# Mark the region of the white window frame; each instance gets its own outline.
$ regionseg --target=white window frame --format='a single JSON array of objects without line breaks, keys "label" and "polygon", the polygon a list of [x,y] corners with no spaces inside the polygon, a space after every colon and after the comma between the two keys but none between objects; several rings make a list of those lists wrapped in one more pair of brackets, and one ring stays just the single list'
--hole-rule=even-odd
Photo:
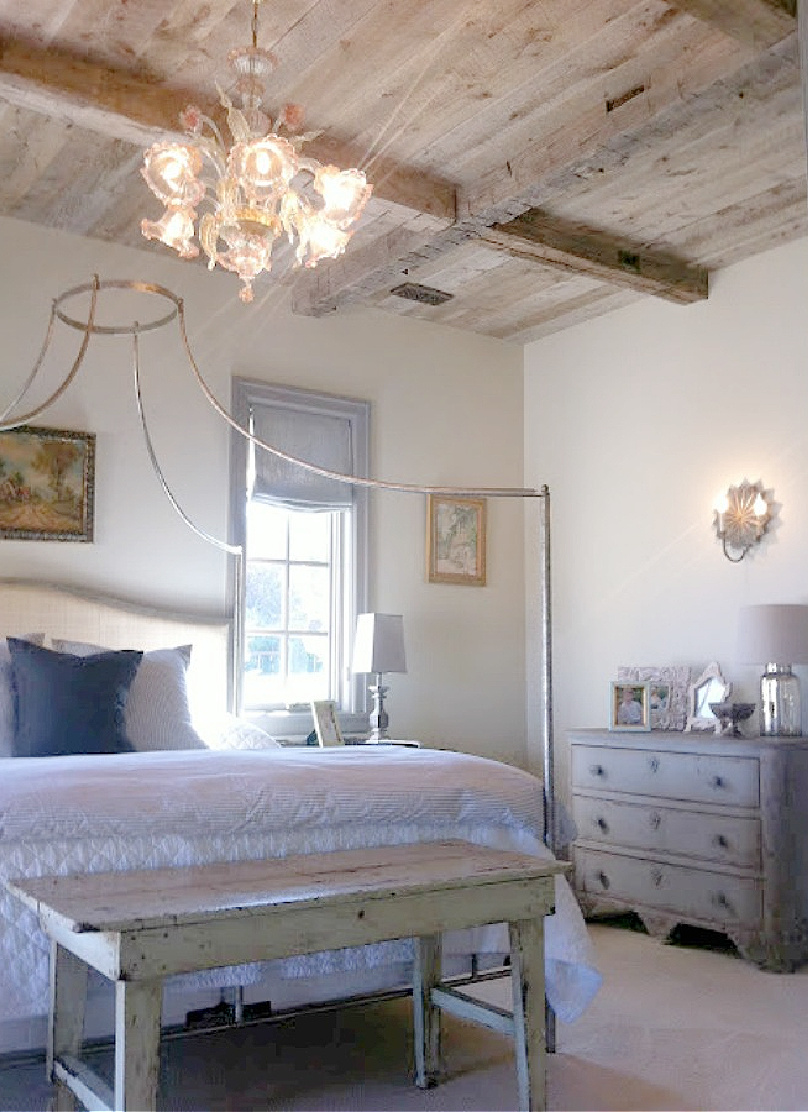
[{"label": "white window frame", "polygon": [[[368,586],[368,488],[354,485],[350,526],[344,539],[346,558],[353,561],[353,573],[350,584],[343,579],[342,588],[348,591],[339,664],[346,678],[338,687],[347,692],[347,706],[341,709],[339,717],[343,735],[364,734],[367,729],[367,678],[348,673],[357,614],[367,610]],[[365,401],[233,376],[231,413],[242,428],[248,428],[251,411],[257,407],[292,408],[312,413],[340,417],[350,422],[356,475],[363,478],[369,475],[369,440],[370,404]],[[234,430],[231,437],[230,468],[231,477],[230,542],[246,546],[246,480],[249,443],[246,438]],[[249,717],[273,736],[279,739],[306,737],[313,728],[311,713],[284,711],[250,712]],[[244,586],[234,571],[230,584],[231,611],[234,615],[236,645],[244,647]],[[243,668],[243,651],[235,666]]]}]

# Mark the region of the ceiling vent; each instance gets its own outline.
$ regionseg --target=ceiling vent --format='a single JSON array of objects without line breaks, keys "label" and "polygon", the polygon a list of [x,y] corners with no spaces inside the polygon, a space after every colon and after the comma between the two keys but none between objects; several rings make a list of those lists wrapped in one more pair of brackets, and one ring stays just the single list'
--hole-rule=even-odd
[{"label": "ceiling vent", "polygon": [[453,298],[453,294],[442,291],[438,289],[415,283],[403,283],[393,288],[390,292],[399,297],[429,305],[440,305]]}]

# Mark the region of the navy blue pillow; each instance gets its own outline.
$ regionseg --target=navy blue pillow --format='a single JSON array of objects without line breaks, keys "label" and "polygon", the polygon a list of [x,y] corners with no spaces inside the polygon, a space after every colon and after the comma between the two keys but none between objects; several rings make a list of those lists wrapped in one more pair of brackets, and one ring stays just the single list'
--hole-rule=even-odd
[{"label": "navy blue pillow", "polygon": [[23,640],[8,637],[16,699],[16,727],[13,751],[16,757],[79,754],[113,753],[132,749],[125,737],[124,710],[126,697],[142,656],[141,651],[127,650],[79,657],[43,648]]}]

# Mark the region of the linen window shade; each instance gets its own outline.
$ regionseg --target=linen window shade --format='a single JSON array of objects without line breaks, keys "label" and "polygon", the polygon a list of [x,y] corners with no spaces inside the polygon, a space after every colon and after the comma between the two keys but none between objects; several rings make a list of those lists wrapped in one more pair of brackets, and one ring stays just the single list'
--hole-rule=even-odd
[{"label": "linen window shade", "polygon": [[[300,411],[292,408],[263,405],[251,407],[251,422],[254,435],[284,452],[317,466],[342,474],[351,475],[355,473],[354,451],[351,424],[349,420],[339,416]],[[250,466],[252,477],[250,497],[258,501],[289,509],[326,512],[349,508],[354,504],[354,489],[352,485],[322,476],[290,463],[252,444]]]}]

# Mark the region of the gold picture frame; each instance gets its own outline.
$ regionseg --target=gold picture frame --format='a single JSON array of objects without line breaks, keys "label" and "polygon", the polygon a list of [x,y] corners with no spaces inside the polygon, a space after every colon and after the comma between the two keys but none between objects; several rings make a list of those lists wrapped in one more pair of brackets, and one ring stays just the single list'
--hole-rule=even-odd
[{"label": "gold picture frame", "polygon": [[485,586],[487,573],[486,558],[486,499],[429,494],[427,510],[427,573],[429,582],[475,586]]},{"label": "gold picture frame", "polygon": [[0,432],[0,538],[11,539],[72,541],[93,542],[94,501],[95,434],[28,426]]},{"label": "gold picture frame", "polygon": [[614,681],[610,683],[610,712],[609,729],[619,731],[651,731],[650,710],[650,681],[642,682],[630,679]]},{"label": "gold picture frame", "polygon": [[344,744],[338,719],[336,702],[329,700],[312,701],[311,706],[314,722],[315,730],[320,747],[339,745]]}]

